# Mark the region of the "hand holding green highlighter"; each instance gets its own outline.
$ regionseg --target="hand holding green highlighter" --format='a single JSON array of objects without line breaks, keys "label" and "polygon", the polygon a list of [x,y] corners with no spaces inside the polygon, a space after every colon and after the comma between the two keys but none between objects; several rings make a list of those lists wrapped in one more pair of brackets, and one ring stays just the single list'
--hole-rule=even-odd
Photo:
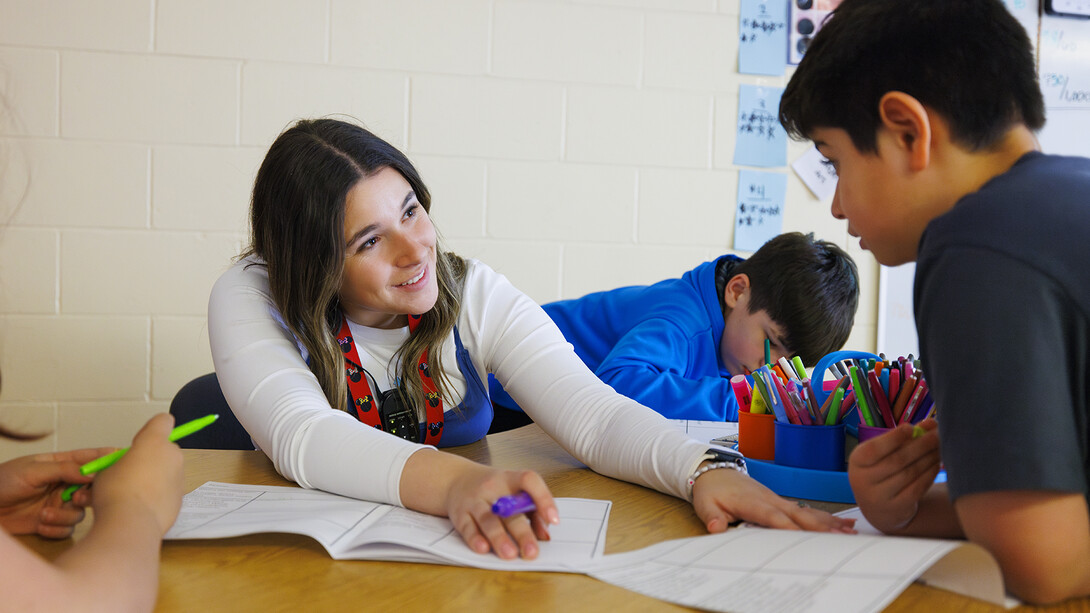
[{"label": "hand holding green highlighter", "polygon": [[[219,414],[211,414],[174,427],[169,437],[169,441],[173,442],[190,435],[217,421]],[[125,455],[129,448],[126,447],[88,462],[80,467],[81,474],[86,476],[100,471],[112,465]],[[62,494],[62,500],[66,502],[71,500],[72,496],[82,485],[77,484],[67,487]]]}]

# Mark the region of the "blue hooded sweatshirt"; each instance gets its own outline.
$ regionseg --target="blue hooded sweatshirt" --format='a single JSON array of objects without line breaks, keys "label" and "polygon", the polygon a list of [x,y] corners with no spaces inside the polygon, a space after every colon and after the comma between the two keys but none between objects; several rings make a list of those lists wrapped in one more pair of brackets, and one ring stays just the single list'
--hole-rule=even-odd
[{"label": "blue hooded sweatshirt", "polygon": [[[715,280],[716,267],[723,258],[740,263],[738,256],[724,255],[716,260],[702,264],[678,278],[665,280],[649,286],[633,286],[589,294],[581,298],[550,303],[543,306],[582,360],[599,378],[617,391],[672,419],[736,421],[738,406],[729,381],[731,376],[722,363],[719,349],[725,323]],[[514,409],[518,406],[490,376],[490,392],[493,402]]]}]

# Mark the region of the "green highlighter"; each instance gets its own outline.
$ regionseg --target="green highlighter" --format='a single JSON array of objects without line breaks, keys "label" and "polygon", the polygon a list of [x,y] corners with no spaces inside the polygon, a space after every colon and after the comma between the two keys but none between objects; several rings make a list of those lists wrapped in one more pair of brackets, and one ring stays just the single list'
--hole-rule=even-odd
[{"label": "green highlighter", "polygon": [[800,380],[808,378],[806,370],[802,360],[799,356],[793,356],[790,361],[796,372]]},{"label": "green highlighter", "polygon": [[[190,435],[217,421],[219,414],[211,414],[174,427],[169,436],[169,441],[173,442]],[[127,452],[129,448],[123,448],[116,451],[86,463],[80,467],[81,474],[86,476],[100,471],[114,464]],[[62,500],[66,502],[70,500],[75,491],[83,485],[70,485],[62,494]]]}]

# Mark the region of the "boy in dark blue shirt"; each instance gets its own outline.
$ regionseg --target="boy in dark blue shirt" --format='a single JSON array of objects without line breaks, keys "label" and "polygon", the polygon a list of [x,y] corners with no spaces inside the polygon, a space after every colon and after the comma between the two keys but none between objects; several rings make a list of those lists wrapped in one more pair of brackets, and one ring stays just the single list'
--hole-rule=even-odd
[{"label": "boy in dark blue shirt", "polygon": [[[831,213],[848,221],[849,231],[886,266],[917,260],[914,305],[921,351],[939,420],[925,422],[928,433],[916,439],[907,425],[858,446],[849,458],[849,476],[857,502],[870,523],[887,533],[967,538],[987,548],[999,562],[1009,591],[1024,600],[1041,604],[1090,594],[1090,435],[1090,159],[1042,155],[1034,134],[1045,122],[1032,45],[1024,30],[999,0],[844,0],[814,39],[781,98],[780,119],[792,136],[811,139],[840,175]],[[940,462],[940,448],[949,481],[933,484]]]},{"label": "boy in dark blue shirt", "polygon": [[[737,421],[738,405],[729,381],[733,374],[746,374],[764,364],[765,339],[770,339],[772,360],[799,355],[805,364],[814,364],[821,356],[842,346],[850,334],[858,302],[858,274],[853,260],[834,244],[797,232],[774,237],[746,260],[729,254],[701,265],[679,277],[647,286],[625,287],[547,304],[543,307],[573,345],[577,354],[602,380],[621,393],[670,418]],[[518,407],[493,379],[489,388],[494,404],[511,408]]]}]

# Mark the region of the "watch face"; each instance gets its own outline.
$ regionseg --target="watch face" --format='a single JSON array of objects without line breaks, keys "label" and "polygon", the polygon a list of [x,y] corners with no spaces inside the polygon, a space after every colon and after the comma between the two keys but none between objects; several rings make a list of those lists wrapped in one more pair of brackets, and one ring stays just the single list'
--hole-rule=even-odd
[{"label": "watch face", "polygon": [[709,448],[707,454],[713,456],[714,461],[719,461],[734,462],[744,466],[745,462],[745,458],[738,451],[719,448]]}]

